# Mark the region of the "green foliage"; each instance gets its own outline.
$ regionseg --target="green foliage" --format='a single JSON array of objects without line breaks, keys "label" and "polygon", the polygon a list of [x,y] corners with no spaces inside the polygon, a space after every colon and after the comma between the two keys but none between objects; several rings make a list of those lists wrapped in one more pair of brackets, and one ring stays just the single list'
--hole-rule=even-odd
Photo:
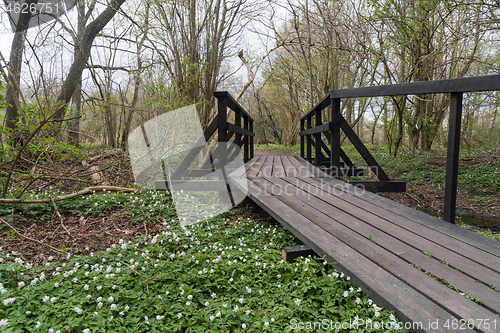
[{"label": "green foliage", "polygon": [[494,240],[500,241],[500,233],[496,233],[490,230],[491,229],[483,230],[477,230],[470,226],[462,223],[460,223],[459,226],[469,230],[473,230],[473,231],[486,237],[490,238]]},{"label": "green foliage", "polygon": [[[154,190],[143,189],[133,193],[115,192],[101,192],[83,196],[75,197],[57,202],[57,206],[60,213],[78,216],[84,215],[89,216],[103,216],[111,211],[116,214],[130,219],[132,223],[142,223],[154,219],[158,221],[169,220],[176,214],[172,204],[170,193],[158,192]],[[53,208],[51,203],[36,203],[16,206],[16,213],[21,215],[36,216],[41,220],[48,220],[53,213]],[[23,195],[22,199],[29,200],[34,200],[50,198],[58,195],[61,193],[45,192],[37,194],[32,193]],[[13,208],[10,206],[0,206],[0,216],[7,216],[13,213]]]},{"label": "green foliage", "polygon": [[[0,332],[57,330],[79,332],[219,332],[223,330],[234,332],[293,332],[293,323],[317,322],[324,319],[333,323],[361,319],[376,322],[396,322],[394,314],[377,306],[363,293],[349,282],[349,277],[335,271],[320,258],[300,258],[294,263],[287,263],[280,258],[281,247],[299,244],[298,240],[282,227],[265,225],[229,214],[186,227],[181,227],[175,219],[166,220],[161,234],[145,239],[141,237],[129,242],[121,241],[97,256],[74,257],[65,263],[47,263],[42,267],[30,267],[14,254],[0,253],[0,320],[7,320],[7,326],[0,327]],[[147,191],[140,194],[134,193],[129,196],[147,206],[165,204],[165,197],[159,195],[154,198]],[[373,332],[402,331],[394,329],[389,330],[373,329]],[[101,200],[111,200],[111,195],[100,195]]]},{"label": "green foliage", "polygon": [[[5,143],[0,146],[1,172],[0,182],[1,186],[1,196],[6,198],[10,194],[17,198],[30,189],[30,185],[39,179],[43,179],[43,175],[28,172],[35,166],[44,169],[53,170],[54,163],[70,161],[80,161],[87,156],[85,152],[74,146],[58,141],[54,138],[57,123],[49,120],[54,111],[43,106],[32,104],[25,104],[18,112],[16,126],[13,130],[5,127],[1,127],[1,134],[6,135]],[[60,170],[60,175],[64,173],[64,170]]]},{"label": "green foliage", "polygon": [[[408,181],[415,185],[422,185],[427,183],[444,185],[446,169],[445,164],[445,159],[441,159],[443,163],[436,163],[440,159],[430,154],[417,154],[409,152],[402,152],[395,158],[391,157],[385,146],[372,145],[368,145],[368,149],[386,172],[392,176]],[[474,163],[460,166],[458,176],[459,185],[468,187],[500,189],[500,163],[495,161],[487,161],[478,164]],[[355,165],[362,166],[366,164],[355,148],[351,146],[342,148],[351,159]],[[480,158],[481,156],[488,155],[487,151],[479,151],[475,152],[461,151],[461,157],[476,158]]]},{"label": "green foliage", "polygon": [[[6,90],[5,83],[5,78],[1,72],[0,74],[0,110],[7,106],[7,104],[5,101],[4,91]],[[3,124],[3,121],[2,122]]]},{"label": "green foliage", "polygon": [[254,147],[255,150],[269,151],[273,151],[282,153],[287,154],[300,155],[300,145],[301,144],[284,146],[279,144],[267,144],[269,145],[261,144],[256,144]]}]

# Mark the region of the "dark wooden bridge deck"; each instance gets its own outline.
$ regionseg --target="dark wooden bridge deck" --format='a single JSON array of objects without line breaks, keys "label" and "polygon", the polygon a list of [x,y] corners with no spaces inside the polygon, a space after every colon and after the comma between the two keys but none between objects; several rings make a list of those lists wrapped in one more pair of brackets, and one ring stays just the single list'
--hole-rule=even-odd
[{"label": "dark wooden bridge deck", "polygon": [[[380,306],[395,311],[400,321],[405,322],[422,323],[422,329],[413,327],[410,331],[433,332],[466,332],[470,331],[500,332],[500,243],[374,194],[360,189],[331,177],[299,157],[275,156],[252,157],[245,165],[246,178],[242,169],[233,172],[241,186],[246,180],[248,187],[248,196],[318,254],[325,257],[338,270],[349,276],[354,284],[360,287]],[[472,320],[477,326],[473,330],[457,321],[460,319]],[[480,303],[469,300],[459,293],[464,293],[478,299]],[[444,281],[456,288],[459,292],[444,285]],[[438,326],[429,327],[429,323],[437,322]]]}]

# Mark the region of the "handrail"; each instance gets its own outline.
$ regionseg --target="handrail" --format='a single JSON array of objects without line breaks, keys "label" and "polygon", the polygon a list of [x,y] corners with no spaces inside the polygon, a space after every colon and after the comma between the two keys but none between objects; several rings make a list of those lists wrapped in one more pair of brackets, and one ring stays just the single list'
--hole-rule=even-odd
[{"label": "handrail", "polygon": [[[312,162],[312,155],[313,135],[315,151],[314,162],[319,167],[323,160],[321,135],[329,131],[331,144],[330,155],[330,168],[340,170],[340,159],[343,152],[340,146],[340,129],[342,129],[368,164],[374,171],[378,171],[378,176],[381,181],[389,180],[383,171],[354,132],[350,126],[341,114],[340,105],[341,98],[352,98],[388,96],[451,93],[450,104],[449,128],[444,207],[444,220],[454,224],[455,217],[460,135],[463,92],[500,91],[500,75],[485,76],[460,78],[431,81],[425,81],[388,85],[332,90],[321,99],[313,108],[300,118],[301,125],[299,134],[301,141],[301,156]],[[321,122],[321,111],[331,105],[331,121],[326,123]],[[313,128],[312,121],[315,116],[315,125]]]},{"label": "handrail", "polygon": [[354,98],[369,97],[392,96],[405,95],[432,94],[443,93],[493,91],[500,90],[500,75],[484,76],[459,78],[429,81],[422,81],[406,83],[387,85],[364,87],[332,90],[323,97],[321,101],[314,106],[307,114],[300,118],[302,120],[317,109],[325,109],[330,103],[327,99],[338,98]]},{"label": "handrail", "polygon": [[222,98],[227,98],[227,107],[234,111],[238,111],[241,112],[243,117],[247,117],[252,121],[254,120],[232,96],[229,92],[225,91],[220,91],[218,92],[214,92],[213,94],[217,99]]}]

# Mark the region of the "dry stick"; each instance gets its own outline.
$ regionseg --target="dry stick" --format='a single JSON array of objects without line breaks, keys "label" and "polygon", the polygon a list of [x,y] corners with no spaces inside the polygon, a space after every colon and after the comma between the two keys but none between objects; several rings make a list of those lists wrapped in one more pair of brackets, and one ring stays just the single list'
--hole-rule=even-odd
[{"label": "dry stick", "polygon": [[2,222],[12,229],[12,230],[16,232],[16,234],[26,239],[40,244],[48,247],[52,250],[60,254],[64,254],[64,252],[48,244],[46,244],[40,241],[23,235],[18,232],[20,231],[17,230],[8,223],[2,219],[0,219],[0,222]]},{"label": "dry stick", "polygon": [[31,200],[17,199],[0,199],[0,204],[9,204],[32,203],[51,203],[53,199],[55,201],[59,201],[91,193],[95,191],[105,191],[103,190],[112,191],[116,191],[133,192],[138,190],[136,189],[119,187],[111,186],[97,186],[93,187],[90,187],[78,192],[73,193],[46,199]]},{"label": "dry stick", "polygon": [[421,201],[417,198],[413,196],[406,192],[404,192],[405,194],[416,201],[421,205]]},{"label": "dry stick", "polygon": [[64,229],[70,236],[74,241],[74,238],[66,227],[63,222],[63,218],[59,212],[55,203],[54,198],[51,198],[51,200],[52,206],[53,206],[56,213],[60,219],[60,221],[61,225]]},{"label": "dry stick", "polygon": [[45,237],[42,241],[43,242],[48,238],[54,235],[54,234],[60,227],[59,225],[51,234]]}]

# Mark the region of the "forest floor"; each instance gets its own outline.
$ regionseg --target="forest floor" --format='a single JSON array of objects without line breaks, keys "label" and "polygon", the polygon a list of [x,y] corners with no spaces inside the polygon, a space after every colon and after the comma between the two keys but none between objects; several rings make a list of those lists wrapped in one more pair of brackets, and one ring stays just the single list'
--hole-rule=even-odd
[{"label": "forest floor", "polygon": [[[62,260],[68,255],[96,255],[122,239],[126,241],[141,236],[158,234],[162,227],[162,219],[154,217],[131,223],[134,209],[130,210],[133,200],[125,201],[122,206],[114,206],[109,209],[104,208],[97,214],[88,213],[84,210],[60,208],[63,224],[50,205],[43,210],[44,214],[38,214],[36,209],[14,207],[10,214],[0,217],[0,251],[7,253],[13,251],[19,254],[20,258],[35,265],[52,260]],[[500,234],[500,220],[488,221],[487,217],[500,218],[500,191],[494,188],[484,187],[476,187],[468,188],[460,185],[457,198],[458,221],[462,223],[460,214],[468,214],[487,218],[476,223],[467,223],[473,230]],[[437,216],[442,213],[444,197],[444,186],[440,183],[417,181],[418,185],[411,181],[407,181],[407,191],[403,193],[382,193],[381,195],[421,211]],[[273,218],[246,199],[242,204],[232,210],[232,214],[240,216],[249,217],[258,222],[266,224],[273,224],[277,223]],[[297,155],[293,152],[256,149],[255,156],[286,155]],[[121,182],[116,184],[108,178],[108,184],[124,186],[123,179],[133,180],[131,171],[119,170]],[[1,221],[6,221],[17,230],[14,231]],[[391,178],[400,179],[399,175],[388,173]],[[102,199],[96,199],[99,204],[107,205]],[[62,254],[50,248],[63,249]]]}]

